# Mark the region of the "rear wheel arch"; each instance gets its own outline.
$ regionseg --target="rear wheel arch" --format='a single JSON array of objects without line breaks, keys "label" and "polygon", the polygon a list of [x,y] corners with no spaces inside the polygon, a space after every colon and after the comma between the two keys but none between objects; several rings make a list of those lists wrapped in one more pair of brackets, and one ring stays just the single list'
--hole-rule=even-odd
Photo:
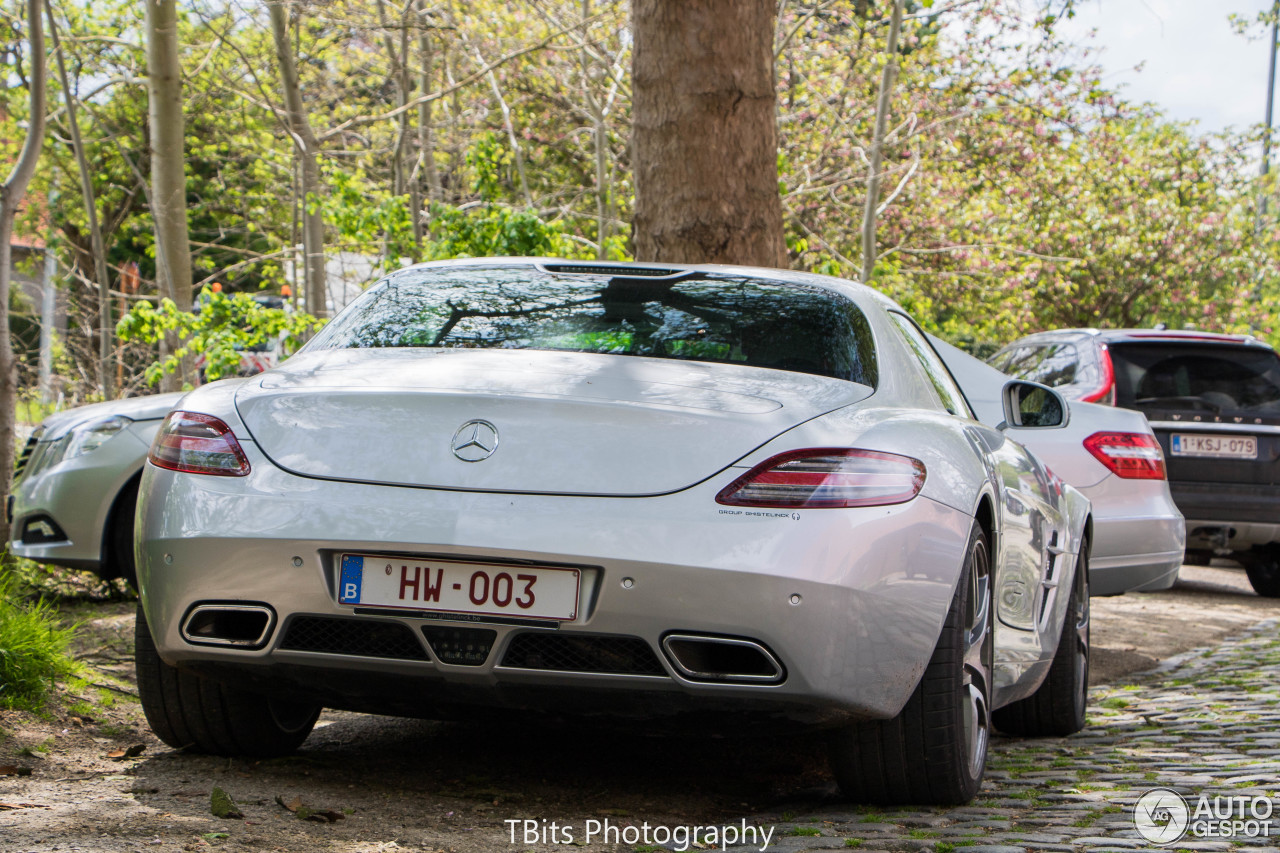
[{"label": "rear wheel arch", "polygon": [[124,481],[114,497],[103,526],[100,552],[99,575],[107,580],[123,578],[136,588],[137,582],[133,551],[133,522],[142,471],[141,466]]}]

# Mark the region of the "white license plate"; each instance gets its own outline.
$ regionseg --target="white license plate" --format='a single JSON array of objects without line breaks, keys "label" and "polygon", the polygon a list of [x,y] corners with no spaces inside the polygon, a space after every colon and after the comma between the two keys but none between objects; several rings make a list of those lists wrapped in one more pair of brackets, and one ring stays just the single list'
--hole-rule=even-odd
[{"label": "white license plate", "polygon": [[560,621],[573,621],[577,615],[580,581],[580,570],[545,567],[510,566],[400,557],[353,554],[339,556],[339,603],[343,604]]},{"label": "white license plate", "polygon": [[1171,439],[1171,455],[1184,456],[1253,459],[1257,459],[1257,438],[1252,436],[1203,435],[1201,434],[1172,434]]}]

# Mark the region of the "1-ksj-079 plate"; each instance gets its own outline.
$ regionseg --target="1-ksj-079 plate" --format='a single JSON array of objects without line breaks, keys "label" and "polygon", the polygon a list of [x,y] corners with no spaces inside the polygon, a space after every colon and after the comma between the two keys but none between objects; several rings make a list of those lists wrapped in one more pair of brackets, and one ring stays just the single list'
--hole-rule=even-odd
[{"label": "1-ksj-079 plate", "polygon": [[580,584],[580,570],[537,566],[518,566],[349,553],[340,555],[338,600],[341,604],[559,621],[570,621],[576,618]]},{"label": "1-ksj-079 plate", "polygon": [[1257,437],[1249,435],[1224,435],[1180,434],[1174,433],[1171,438],[1171,450],[1173,455],[1224,458],[1257,459]]}]

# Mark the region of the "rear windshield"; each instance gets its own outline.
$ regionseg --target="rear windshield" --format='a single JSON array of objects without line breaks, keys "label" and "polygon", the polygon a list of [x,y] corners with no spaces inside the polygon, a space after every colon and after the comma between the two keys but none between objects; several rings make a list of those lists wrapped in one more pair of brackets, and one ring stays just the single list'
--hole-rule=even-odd
[{"label": "rear windshield", "polygon": [[1220,413],[1280,414],[1280,359],[1274,351],[1261,348],[1215,344],[1129,344],[1112,344],[1110,348],[1115,374],[1118,405],[1142,409],[1181,410]]},{"label": "rear windshield", "polygon": [[794,284],[730,275],[700,275],[675,281],[622,278],[607,275],[545,272],[532,268],[469,268],[406,270],[370,290],[327,326],[307,345],[306,350],[382,347],[535,349],[615,354],[741,364],[828,376],[876,386],[876,359],[869,322],[853,302],[834,292]]}]

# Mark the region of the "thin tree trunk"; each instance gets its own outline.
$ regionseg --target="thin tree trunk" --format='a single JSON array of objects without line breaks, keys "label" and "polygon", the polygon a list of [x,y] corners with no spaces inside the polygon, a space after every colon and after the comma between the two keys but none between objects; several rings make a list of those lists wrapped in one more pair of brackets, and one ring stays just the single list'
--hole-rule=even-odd
[{"label": "thin tree trunk", "polygon": [[[46,108],[46,63],[41,0],[27,0],[28,40],[31,66],[28,73],[29,96],[28,130],[18,159],[8,177],[0,187],[0,506],[4,505],[11,490],[16,436],[17,363],[13,348],[9,325],[9,307],[12,267],[12,231],[17,211],[37,164],[44,137]],[[6,513],[0,513],[0,541],[9,542],[10,531]]]},{"label": "thin tree trunk", "polygon": [[[158,275],[161,292],[181,310],[190,311],[193,303],[192,284],[192,265],[187,217],[185,163],[185,121],[183,112],[182,73],[177,34],[177,16],[175,0],[146,0],[149,121],[152,151],[151,164],[151,201],[156,230]],[[193,359],[188,356],[181,361],[177,375],[168,375],[162,381],[161,390],[176,390],[196,380]],[[171,336],[162,344],[162,353],[175,351],[181,343]]]},{"label": "thin tree trunk", "polygon": [[591,71],[594,61],[587,46],[592,8],[592,0],[582,0],[582,23],[580,63],[583,80],[583,92],[592,124],[592,134],[595,164],[595,184],[597,231],[597,259],[604,260],[607,256],[607,242],[610,236],[612,214],[609,194],[607,148],[607,128],[605,122],[605,107],[592,88],[592,76]]},{"label": "thin tree trunk", "polygon": [[99,313],[99,385],[104,401],[114,397],[111,367],[114,335],[110,289],[110,278],[103,236],[90,169],[79,126],[77,98],[71,88],[52,7],[46,5],[49,32],[67,112],[67,117],[74,155],[77,165],[89,231],[95,278],[98,285]]},{"label": "thin tree trunk", "polygon": [[276,0],[268,3],[281,80],[281,86],[296,153],[301,162],[302,217],[305,281],[305,309],[317,317],[328,316],[325,278],[324,224],[319,202],[321,187],[319,160],[319,147],[303,105],[299,78],[292,48],[289,41],[289,17],[284,0]]},{"label": "thin tree trunk", "polygon": [[773,40],[777,0],[633,0],[633,165],[636,199],[633,232],[637,260],[688,263],[722,262],[785,268],[787,259],[777,172],[776,99]]},{"label": "thin tree trunk", "polygon": [[[440,201],[442,194],[439,172],[436,167],[435,158],[434,131],[431,101],[424,101],[418,107],[418,126],[420,155],[427,191],[427,202]],[[424,94],[431,91],[434,54],[431,44],[431,36],[425,26],[425,10],[423,27],[419,39],[419,53],[422,66],[420,88]],[[415,214],[416,229],[414,234],[421,240],[422,225],[421,210]]]},{"label": "thin tree trunk", "polygon": [[871,282],[877,258],[876,224],[880,193],[882,153],[892,92],[899,70],[898,43],[903,14],[904,0],[894,0],[890,23],[885,63],[880,84],[872,142],[869,157],[869,171],[867,181],[867,191],[862,228],[862,271],[861,280],[865,283]]}]

